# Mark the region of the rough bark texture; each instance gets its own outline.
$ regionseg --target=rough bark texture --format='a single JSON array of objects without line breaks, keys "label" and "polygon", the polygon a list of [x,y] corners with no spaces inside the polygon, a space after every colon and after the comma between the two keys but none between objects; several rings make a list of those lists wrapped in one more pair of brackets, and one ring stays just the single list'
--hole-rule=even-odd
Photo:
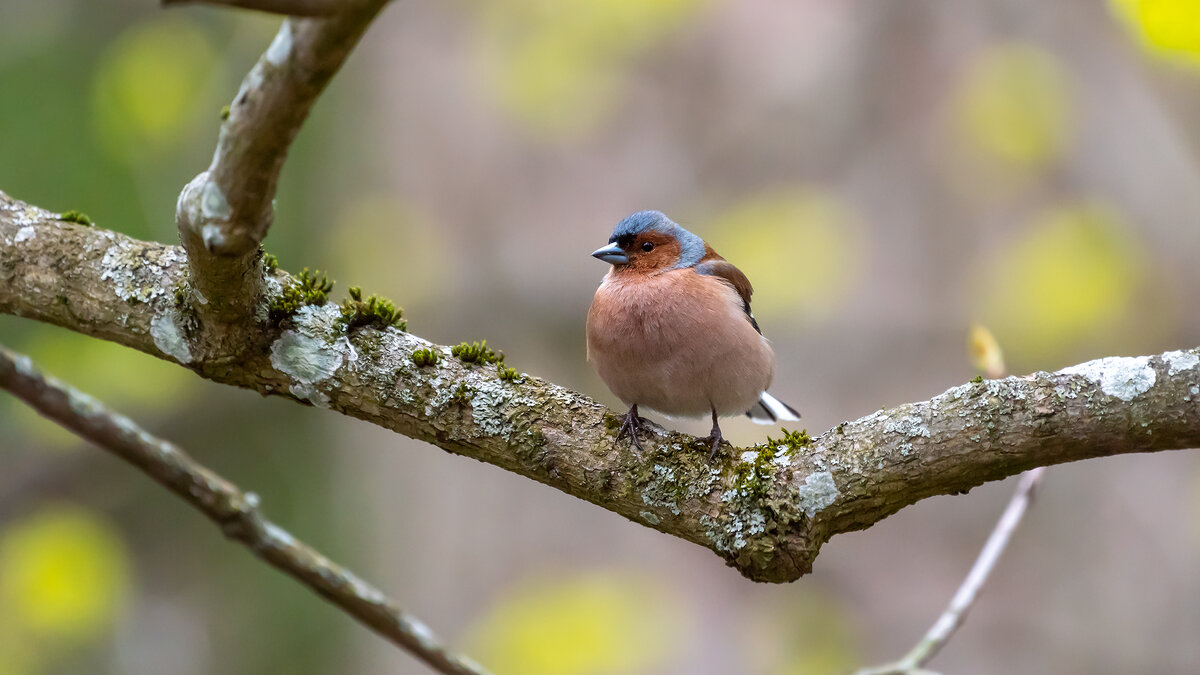
[{"label": "rough bark texture", "polygon": [[196,310],[229,323],[243,323],[260,299],[262,289],[256,253],[273,220],[273,202],[280,172],[290,146],[318,96],[339,69],[386,0],[344,0],[338,14],[323,18],[287,18],[271,44],[246,76],[222,123],[211,165],[188,184],[179,196],[176,218],[181,241],[188,252],[197,299],[210,301]]},{"label": "rough bark texture", "polygon": [[[953,494],[1036,467],[1099,456],[1200,446],[1200,350],[1177,351],[1155,356],[1106,358],[1059,371],[964,384],[931,399],[877,412],[829,431],[807,443],[788,442],[733,449],[710,464],[692,437],[652,426],[642,454],[615,440],[616,414],[584,396],[533,377],[504,381],[493,366],[471,366],[450,355],[450,350],[395,329],[342,329],[335,305],[308,306],[276,325],[267,318],[266,304],[293,280],[282,272],[264,278],[265,295],[248,327],[259,339],[242,341],[226,329],[214,329],[188,307],[186,254],[181,248],[139,241],[108,231],[57,221],[58,216],[0,195],[0,311],[49,322],[178,362],[209,379],[327,407],[543,482],[648,526],[708,547],[750,579],[785,583],[809,572],[821,545],[837,533],[865,528],[907,505],[932,495]],[[417,366],[411,355],[418,349],[431,349],[442,357],[437,365]]]}]

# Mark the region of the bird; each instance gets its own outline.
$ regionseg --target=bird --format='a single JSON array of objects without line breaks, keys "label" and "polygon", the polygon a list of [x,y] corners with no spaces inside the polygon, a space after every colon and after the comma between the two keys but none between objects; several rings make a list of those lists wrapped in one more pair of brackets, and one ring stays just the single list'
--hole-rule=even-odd
[{"label": "bird", "polygon": [[750,309],[752,286],[745,274],[718,254],[702,238],[675,223],[660,211],[648,210],[631,214],[616,225],[607,244],[590,255],[611,265],[595,293],[586,321],[587,357],[607,387],[629,408],[618,431],[617,442],[628,434],[639,451],[643,449],[637,435],[646,420],[638,415],[639,405],[671,417],[700,417],[711,413],[712,432],[701,441],[711,443],[710,462],[723,441],[718,418],[743,413],[763,424],[801,419],[798,411],[766,392],[774,375],[775,355]]}]

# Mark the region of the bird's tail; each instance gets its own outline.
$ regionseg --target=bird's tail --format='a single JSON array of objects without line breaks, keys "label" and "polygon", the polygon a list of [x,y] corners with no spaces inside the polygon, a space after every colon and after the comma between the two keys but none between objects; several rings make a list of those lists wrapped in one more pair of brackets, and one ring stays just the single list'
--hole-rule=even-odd
[{"label": "bird's tail", "polygon": [[800,413],[791,407],[764,391],[760,395],[759,400],[746,414],[752,421],[762,424],[773,424],[779,421],[800,421]]}]

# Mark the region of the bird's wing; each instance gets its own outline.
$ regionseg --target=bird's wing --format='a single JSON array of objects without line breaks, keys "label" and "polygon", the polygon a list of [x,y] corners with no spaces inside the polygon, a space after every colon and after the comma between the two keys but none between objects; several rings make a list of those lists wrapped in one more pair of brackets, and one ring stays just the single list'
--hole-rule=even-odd
[{"label": "bird's wing", "polygon": [[751,312],[750,301],[753,289],[749,280],[737,267],[713,253],[714,258],[705,260],[695,265],[694,269],[699,274],[717,277],[730,284],[740,296],[743,302],[743,309],[748,319],[756,330],[761,334],[761,330]]}]

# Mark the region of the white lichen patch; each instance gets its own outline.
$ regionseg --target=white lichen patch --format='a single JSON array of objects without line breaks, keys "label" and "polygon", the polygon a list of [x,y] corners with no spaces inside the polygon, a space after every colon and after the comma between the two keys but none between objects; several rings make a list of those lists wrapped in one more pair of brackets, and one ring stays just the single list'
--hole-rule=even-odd
[{"label": "white lichen patch", "polygon": [[150,333],[157,348],[162,352],[183,364],[191,363],[192,357],[190,348],[179,323],[179,316],[174,310],[163,314],[155,316],[151,321]]},{"label": "white lichen patch", "polygon": [[283,332],[280,338],[272,344],[270,358],[273,367],[289,376],[300,384],[313,384],[330,378],[344,362],[344,356],[342,352],[328,344],[324,340],[289,329]]},{"label": "white lichen patch", "polygon": [[1164,352],[1163,357],[1168,365],[1168,375],[1173,376],[1181,372],[1195,368],[1200,364],[1200,357],[1192,351],[1178,351]]},{"label": "white lichen patch", "polygon": [[766,532],[766,518],[762,510],[754,510],[743,518],[734,518],[731,522],[730,533],[732,537],[732,545],[735,550],[743,549],[747,543],[746,538],[755,536]]},{"label": "white lichen patch", "polygon": [[652,467],[651,479],[641,492],[643,504],[669,509],[675,515],[680,515],[679,496],[676,489],[677,483],[674,468],[657,464]]},{"label": "white lichen patch", "polygon": [[127,302],[149,302],[168,295],[171,285],[165,281],[173,275],[170,270],[186,263],[186,257],[179,248],[125,240],[117,242],[107,248],[101,262],[101,279],[110,282],[116,295]]},{"label": "white lichen patch", "polygon": [[1156,381],[1156,373],[1149,363],[1149,357],[1110,357],[1099,359],[1060,370],[1058,374],[1069,375],[1078,375],[1099,384],[1104,393],[1127,402],[1150,389]]},{"label": "white lichen patch", "polygon": [[273,366],[293,380],[288,389],[293,395],[320,407],[329,407],[330,397],[316,386],[332,377],[344,364],[356,362],[357,352],[337,326],[338,308],[331,303],[321,306],[309,305],[302,308],[293,316],[294,329],[287,329],[271,346],[270,359]]},{"label": "white lichen patch", "polygon": [[0,207],[9,214],[9,219],[20,227],[57,220],[57,215],[41,208],[15,201],[9,201],[5,195],[0,201]]},{"label": "white lichen patch", "polygon": [[202,241],[206,249],[212,250],[219,246],[223,246],[226,240],[224,234],[218,225],[209,223],[204,225],[201,229],[201,235]]},{"label": "white lichen patch", "polygon": [[273,65],[280,66],[288,57],[292,49],[293,39],[291,21],[290,19],[284,21],[280,29],[265,54],[266,60]]},{"label": "white lichen patch", "polygon": [[433,395],[427,398],[425,407],[423,412],[426,417],[433,417],[443,409],[457,399],[460,391],[455,380],[443,376],[439,369],[434,376],[425,381],[433,391]]},{"label": "white lichen patch", "polygon": [[1024,381],[1020,378],[1014,377],[1008,377],[1003,379],[985,380],[983,383],[989,396],[1007,400],[1026,400],[1027,396],[1027,388]]},{"label": "white lichen patch", "polygon": [[36,235],[35,227],[28,225],[19,228],[15,236],[14,240],[15,244],[34,239]]},{"label": "white lichen patch", "polygon": [[[791,458],[789,454],[789,448],[785,445],[780,444],[776,446],[776,450],[771,462],[778,470],[786,467],[791,464]],[[814,458],[818,462],[822,460]]]},{"label": "white lichen patch", "polygon": [[953,387],[932,399],[932,404],[936,407],[940,407],[945,404],[952,404],[960,400],[969,396],[975,384],[968,383]]},{"label": "white lichen patch", "polygon": [[701,516],[700,523],[706,530],[705,534],[713,544],[716,550],[727,553],[738,551],[746,547],[749,538],[762,533],[766,531],[766,516],[759,510],[754,510],[746,513],[738,512],[733,512],[727,520],[715,518],[707,514]]},{"label": "white lichen patch", "polygon": [[512,431],[512,422],[507,413],[509,406],[515,402],[529,407],[537,404],[531,399],[516,401],[510,386],[500,380],[488,380],[481,378],[473,378],[471,384],[470,404],[472,412],[472,418],[478,431],[485,435],[501,435]]},{"label": "white lichen patch", "polygon": [[889,421],[885,423],[883,428],[885,433],[898,433],[910,438],[919,437],[930,437],[931,433],[927,426],[924,425],[919,417],[913,415],[909,415],[896,421]]},{"label": "white lichen patch", "polygon": [[797,485],[797,494],[800,507],[810,519],[819,512],[834,503],[839,494],[831,472],[827,471],[819,471],[805,477],[803,483],[799,483],[799,475],[793,480]]},{"label": "white lichen patch", "polygon": [[340,317],[340,313],[336,305],[329,303],[321,306],[307,305],[301,308],[293,317],[293,322],[300,333],[322,340],[332,349],[340,353],[343,357],[345,363],[352,365],[358,361],[358,353],[338,322]]},{"label": "white lichen patch", "polygon": [[[885,433],[898,433],[909,439],[920,437],[930,437],[932,432],[924,425],[919,417],[912,415],[901,417],[898,421],[886,421],[883,428]],[[915,446],[909,441],[904,441],[899,444],[900,455],[906,456],[910,454]]]},{"label": "white lichen patch", "polygon": [[300,308],[293,316],[293,321],[298,331],[311,337],[320,337],[331,343],[344,336],[337,325],[340,314],[338,308],[330,303],[323,305],[306,305]]},{"label": "white lichen patch", "polygon": [[200,213],[207,220],[225,220],[231,215],[231,208],[224,193],[215,180],[209,180],[204,183],[200,197]]},{"label": "white lichen patch", "polygon": [[326,394],[317,389],[315,385],[311,383],[294,383],[289,386],[289,390],[296,398],[308,401],[316,407],[325,408],[329,408],[330,398]]},{"label": "white lichen patch", "polygon": [[656,525],[661,522],[659,517],[655,514],[649,511],[640,511],[639,516],[646,522],[651,525]]}]

